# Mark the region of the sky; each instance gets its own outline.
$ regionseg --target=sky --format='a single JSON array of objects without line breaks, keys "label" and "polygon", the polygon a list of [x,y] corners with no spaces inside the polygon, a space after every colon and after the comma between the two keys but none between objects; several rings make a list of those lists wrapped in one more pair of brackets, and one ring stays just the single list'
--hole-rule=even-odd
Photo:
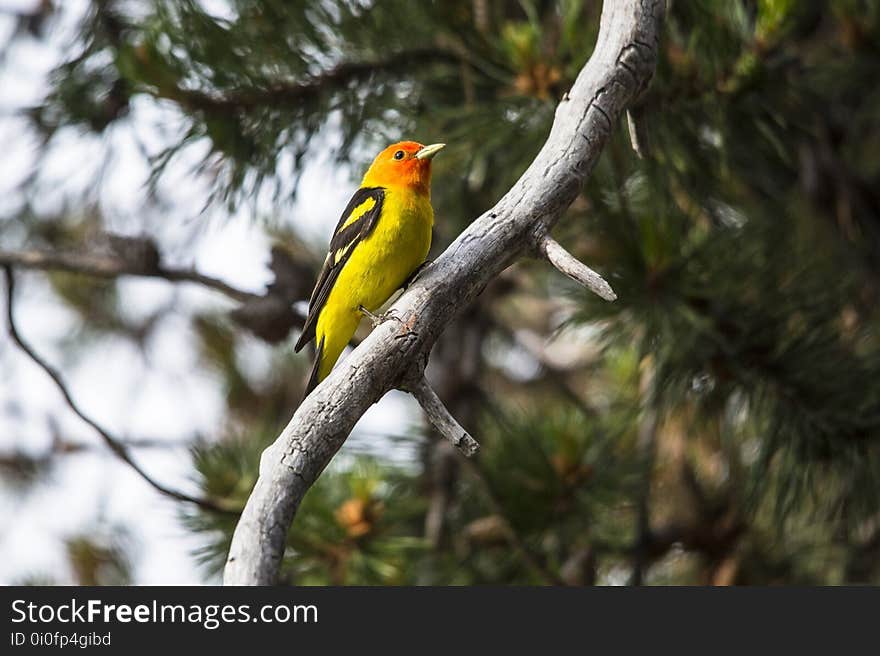
[{"label": "sky", "polygon": [[[105,530],[130,537],[135,584],[192,584],[208,582],[190,555],[200,541],[180,525],[178,503],[163,498],[103,447],[97,435],[73,415],[48,377],[13,344],[3,324],[0,351],[0,454],[20,450],[37,455],[50,448],[53,432],[68,441],[91,446],[85,452],[57,457],[49,478],[24,491],[0,479],[0,585],[40,575],[62,583],[74,582],[64,555],[64,540],[84,530]],[[162,180],[162,195],[170,201],[161,211],[144,208],[144,186],[150,170],[141,151],[156,152],[182,128],[182,119],[173,108],[139,97],[133,104],[131,116],[99,139],[68,130],[37,169],[38,208],[49,212],[79,197],[95,174],[103,174],[98,201],[113,230],[127,235],[145,232],[157,240],[167,264],[189,266],[256,293],[272,280],[268,269],[270,241],[258,217],[271,210],[317,248],[326,243],[339,214],[356,185],[355,174],[319,158],[310,160],[302,174],[298,200],[288,206],[268,201],[230,213],[219,207],[202,212],[208,184],[190,174],[199,146],[175,161]],[[103,337],[74,358],[63,348],[65,340],[81,328],[79,318],[61,306],[39,273],[18,274],[17,324],[30,345],[60,370],[70,390],[85,412],[122,437],[167,442],[174,447],[136,449],[134,456],[152,476],[168,486],[196,493],[186,444],[197,434],[212,436],[223,419],[225,403],[218,381],[195,364],[195,342],[187,317],[194,311],[234,307],[216,292],[191,285],[174,285],[158,280],[126,278],[118,286],[126,314],[141,317],[174,300],[180,310],[161,323],[143,353],[126,340]],[[86,6],[85,0],[66,0],[46,42],[19,38],[0,64],[0,249],[26,248],[23,232],[8,218],[23,201],[16,189],[23,178],[36,168],[36,141],[17,111],[40,100],[47,88],[47,74],[64,58],[77,21]],[[335,464],[344,467],[347,451],[370,452],[404,460],[412,455],[406,446],[393,446],[381,435],[402,432],[422,420],[416,403],[403,393],[391,393],[362,417]],[[259,378],[270,362],[271,348],[254,338],[246,346],[248,374]],[[0,44],[6,44],[13,26],[8,10],[32,7],[36,1],[0,0]],[[331,126],[322,137],[331,145],[335,136]]]}]

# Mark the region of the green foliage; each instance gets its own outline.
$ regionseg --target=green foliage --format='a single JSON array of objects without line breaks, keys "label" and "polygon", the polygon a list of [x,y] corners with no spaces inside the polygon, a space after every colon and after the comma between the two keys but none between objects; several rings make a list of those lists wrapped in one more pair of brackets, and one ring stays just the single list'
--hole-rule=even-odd
[{"label": "green foliage", "polygon": [[96,526],[89,532],[69,537],[65,541],[66,554],[77,584],[90,586],[101,585],[131,585],[131,539],[125,527],[117,526],[108,526],[102,523]]},{"label": "green foliage", "polygon": [[537,584],[549,582],[544,572],[538,571],[510,546],[520,539],[548,571],[558,571],[575,550],[597,542],[610,551],[625,549],[631,533],[633,504],[643,473],[638,458],[633,458],[632,419],[624,425],[612,414],[602,420],[584,415],[580,410],[565,404],[535,412],[511,411],[492,415],[478,425],[485,450],[471,472],[461,480],[460,507],[449,527],[458,542],[456,551],[467,559],[460,565],[447,564],[452,571],[436,583],[528,582]]},{"label": "green foliage", "polygon": [[363,457],[351,470],[326,474],[306,497],[300,509],[303,521],[291,530],[285,570],[294,582],[305,584],[343,584],[394,585],[414,582],[409,568],[413,558],[423,552],[426,544],[418,532],[425,503],[413,493],[414,479]]},{"label": "green foliage", "polygon": [[[424,550],[424,540],[417,535],[418,521],[424,503],[412,492],[413,480],[402,472],[362,457],[351,469],[326,471],[305,499],[299,511],[303,519],[290,532],[282,578],[302,585],[328,583],[341,584],[400,584],[412,581],[407,570],[408,558]],[[267,442],[238,438],[194,450],[194,460],[202,490],[207,495],[242,508],[256,479],[260,454]],[[225,560],[236,517],[195,510],[184,517],[188,526],[209,538],[197,555],[210,574],[219,575]]]},{"label": "green foliage", "polygon": [[[733,70],[735,79],[725,75],[717,92],[686,99],[669,64],[708,67],[703,42],[670,40],[661,76],[650,93],[664,102],[664,111],[651,117],[657,155],[654,162],[638,163],[617,143],[612,147],[627,164],[603,169],[590,186],[603,201],[593,208],[592,232],[602,235],[597,249],[619,265],[619,302],[609,306],[588,299],[579,316],[584,322],[606,317],[605,333],[612,342],[639,340],[641,353],[651,353],[657,373],[657,405],[668,413],[693,402],[711,416],[729,417],[741,438],[759,441],[763,455],[751,469],[761,490],[770,466],[778,475],[774,488],[784,509],[800,503],[808,489],[822,487],[830,514],[844,504],[857,522],[877,512],[877,438],[880,427],[880,390],[875,383],[880,365],[876,304],[864,299],[876,297],[876,213],[867,212],[865,190],[872,182],[872,164],[846,161],[850,147],[862,142],[865,135],[838,121],[846,113],[856,119],[865,111],[879,111],[880,105],[861,94],[835,95],[836,103],[815,101],[828,90],[817,88],[817,67],[798,70],[793,59],[827,52],[827,71],[852,58],[834,38],[814,44],[817,30],[834,30],[834,24],[803,25],[817,19],[816,12],[796,11],[791,3],[759,3],[755,40],[728,52],[723,39],[714,40],[722,70]],[[731,16],[715,26],[732,38],[742,17]],[[858,74],[839,75],[836,86],[860,86]],[[771,32],[782,40],[781,24],[791,22],[786,39],[774,44],[763,41]],[[839,149],[826,153],[827,130],[835,131]],[[837,197],[837,216],[828,217],[827,192]],[[746,71],[740,64],[750,49],[753,62]],[[637,170],[624,181],[616,177],[619,170]],[[842,214],[839,203],[861,205]],[[841,160],[817,163],[826,156]]]},{"label": "green foliage", "polygon": [[[205,496],[226,503],[230,508],[243,507],[257,478],[261,450],[268,444],[268,438],[258,439],[244,439],[239,436],[232,435],[214,445],[195,445],[192,451],[193,461],[197,477],[196,481]],[[197,560],[210,575],[222,571],[237,518],[236,515],[215,513],[184,509],[182,513],[183,520],[189,529],[204,536],[205,542],[194,554]]]}]

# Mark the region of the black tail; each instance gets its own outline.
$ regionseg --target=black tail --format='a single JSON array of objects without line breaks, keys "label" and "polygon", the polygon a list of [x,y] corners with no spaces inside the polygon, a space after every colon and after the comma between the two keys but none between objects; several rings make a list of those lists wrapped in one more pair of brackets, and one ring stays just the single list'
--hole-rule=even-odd
[{"label": "black tail", "polygon": [[303,401],[317,385],[319,381],[319,372],[320,364],[323,356],[324,338],[323,336],[316,350],[316,354],[313,366],[310,373],[303,397]]}]

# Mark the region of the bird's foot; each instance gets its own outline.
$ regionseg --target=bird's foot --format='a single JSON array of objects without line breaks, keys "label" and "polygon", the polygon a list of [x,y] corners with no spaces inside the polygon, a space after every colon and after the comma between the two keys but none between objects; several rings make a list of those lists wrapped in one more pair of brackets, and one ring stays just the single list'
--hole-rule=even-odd
[{"label": "bird's foot", "polygon": [[364,306],[360,305],[358,310],[364,315],[369,318],[374,328],[389,320],[397,321],[398,323],[403,324],[403,320],[397,316],[395,308],[391,308],[382,314],[381,315],[377,315],[367,310]]}]

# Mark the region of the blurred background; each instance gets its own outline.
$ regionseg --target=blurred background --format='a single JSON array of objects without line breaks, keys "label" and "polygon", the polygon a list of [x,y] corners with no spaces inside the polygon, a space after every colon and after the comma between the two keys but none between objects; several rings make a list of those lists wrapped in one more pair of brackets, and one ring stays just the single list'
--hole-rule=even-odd
[{"label": "blurred background", "polygon": [[[656,78],[634,111],[648,136],[647,157],[637,158],[620,124],[584,190],[554,233],[559,242],[610,280],[620,299],[605,304],[539,261],[521,261],[503,273],[448,329],[432,354],[428,377],[453,414],[484,446],[478,458],[467,462],[426,426],[413,399],[395,392],[373,407],[307,497],[289,534],[283,581],[298,584],[880,584],[880,0],[670,0]],[[435,254],[508,189],[540,149],[559,101],[592,51],[601,9],[600,0],[288,1],[0,0],[0,261],[14,276],[14,295],[4,292],[0,365],[0,583],[217,583],[236,516],[256,478],[259,455],[296,410],[311,355],[291,351],[330,232],[365,166],[379,149],[400,138],[449,143],[434,167]],[[10,337],[9,305],[21,344]]]}]

